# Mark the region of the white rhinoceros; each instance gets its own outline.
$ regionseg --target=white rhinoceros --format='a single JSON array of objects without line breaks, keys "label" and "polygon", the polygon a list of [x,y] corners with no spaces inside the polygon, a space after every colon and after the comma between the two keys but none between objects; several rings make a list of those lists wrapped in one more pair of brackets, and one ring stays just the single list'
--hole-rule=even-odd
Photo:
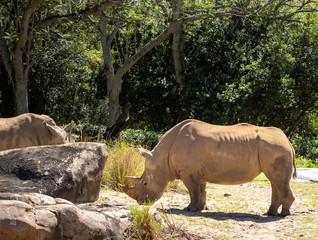
[{"label": "white rhinoceros", "polygon": [[56,125],[54,121],[49,117],[45,115],[39,115],[30,113],[26,113],[15,117],[9,118],[0,118],[0,151],[10,149],[17,148],[21,148],[33,146],[48,145],[54,145],[68,143],[75,141],[71,135],[71,131],[74,125],[73,121],[66,127],[64,129]]},{"label": "white rhinoceros", "polygon": [[136,185],[132,187],[119,185],[124,192],[139,203],[158,200],[163,194],[168,182],[177,179],[181,179],[189,191],[191,202],[184,210],[191,211],[198,211],[206,209],[206,182],[229,185],[240,184],[249,182],[262,172],[264,173],[271,183],[272,191],[271,205],[267,213],[269,215],[277,215],[277,209],[282,205],[281,217],[290,214],[290,207],[295,199],[289,185],[294,167],[293,177],[296,177],[295,154],[293,147],[284,133],[280,129],[273,127],[260,127],[245,123],[229,126],[212,125],[198,120],[185,120],[166,132],[151,152],[140,148],[141,155],[146,157],[145,170],[141,177],[126,177]]}]

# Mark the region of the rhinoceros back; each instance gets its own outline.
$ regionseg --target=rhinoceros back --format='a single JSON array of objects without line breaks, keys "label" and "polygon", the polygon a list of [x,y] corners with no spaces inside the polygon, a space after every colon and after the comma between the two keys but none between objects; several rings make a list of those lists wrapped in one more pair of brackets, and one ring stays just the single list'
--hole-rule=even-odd
[{"label": "rhinoceros back", "polygon": [[268,170],[277,158],[282,157],[286,163],[290,169],[293,163],[289,163],[290,146],[287,137],[278,128],[264,127],[260,127],[249,124],[240,124],[229,126],[221,126],[208,124],[197,120],[190,120],[183,122],[182,126],[179,130],[177,136],[174,137],[170,149],[170,165],[178,179],[181,173],[186,171],[194,175],[198,174],[202,176],[203,180],[214,183],[225,184],[238,184],[251,181],[264,170]]},{"label": "rhinoceros back", "polygon": [[52,140],[51,134],[45,127],[43,124],[44,121],[51,126],[57,127],[54,121],[49,117],[45,115],[39,115],[30,113],[26,113],[16,117],[8,118],[0,118],[0,150],[5,150],[10,149],[27,147],[32,146],[47,145],[56,144]]}]

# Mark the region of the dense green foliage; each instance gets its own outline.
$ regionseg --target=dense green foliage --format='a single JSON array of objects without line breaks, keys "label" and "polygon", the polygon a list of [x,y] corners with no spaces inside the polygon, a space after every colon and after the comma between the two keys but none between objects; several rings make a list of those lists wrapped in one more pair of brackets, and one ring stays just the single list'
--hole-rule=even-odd
[{"label": "dense green foliage", "polygon": [[[130,114],[143,130],[123,132],[122,139],[152,148],[158,140],[162,132],[170,128],[185,118],[196,118],[213,124],[232,124],[243,122],[266,126],[275,126],[281,128],[292,141],[298,155],[315,163],[318,157],[317,143],[318,123],[318,28],[316,13],[303,13],[285,21],[273,21],[273,7],[254,16],[242,17],[238,16],[204,19],[183,25],[185,70],[183,86],[177,85],[172,54],[173,41],[171,36],[147,54],[124,75],[120,97],[121,104],[131,102],[132,106]],[[92,16],[61,24],[54,24],[37,32],[36,25],[47,17],[79,12],[93,4],[97,4],[103,1],[83,1],[79,4],[43,0],[36,10],[29,27],[34,35],[23,55],[29,68],[29,108],[31,112],[49,114],[58,124],[64,124],[73,119],[79,126],[90,125],[90,136],[95,138],[95,126],[107,126],[109,111],[103,53],[97,26],[98,16]],[[116,70],[150,41],[164,30],[171,19],[171,11],[166,17],[157,1],[136,1],[133,5],[128,2],[108,8],[105,12],[109,19],[107,23],[108,31],[112,31],[115,22],[120,20],[119,29],[112,46],[113,64]],[[0,25],[5,34],[9,49],[13,50],[18,40],[21,27],[18,20],[21,20],[28,1],[11,1],[5,8],[2,2]],[[12,87],[4,66],[4,60],[0,58],[0,93],[1,116],[9,116],[13,105],[9,92]],[[183,10],[188,12],[194,9],[201,9],[203,13],[214,6],[211,1],[184,1]],[[240,7],[241,1],[220,1],[220,3],[235,4]],[[278,15],[284,12],[291,12],[287,5],[279,9]],[[171,7],[170,0],[165,7]],[[104,131],[106,127],[97,130]]]},{"label": "dense green foliage", "polygon": [[[217,124],[231,124],[239,122],[248,122],[260,125],[270,125],[282,128],[290,137],[296,132],[305,131],[309,134],[316,134],[316,119],[317,91],[311,87],[318,84],[317,72],[316,43],[315,38],[316,32],[314,27],[292,26],[285,26],[283,31],[279,26],[275,27],[269,24],[267,18],[255,20],[239,18],[221,19],[190,24],[185,27],[186,36],[186,78],[185,85],[182,89],[178,88],[174,80],[173,65],[167,52],[169,48],[169,42],[164,44],[150,55],[141,60],[130,72],[125,79],[124,86],[128,98],[133,100],[137,118],[142,119],[141,126],[156,129],[162,129],[170,127],[185,117],[197,118],[209,122]],[[161,50],[162,55],[156,52]]]},{"label": "dense green foliage", "polygon": [[163,133],[159,132],[142,130],[127,129],[127,130],[122,131],[120,136],[121,138],[121,140],[132,143],[137,146],[140,145],[146,148],[152,149],[159,141]]}]

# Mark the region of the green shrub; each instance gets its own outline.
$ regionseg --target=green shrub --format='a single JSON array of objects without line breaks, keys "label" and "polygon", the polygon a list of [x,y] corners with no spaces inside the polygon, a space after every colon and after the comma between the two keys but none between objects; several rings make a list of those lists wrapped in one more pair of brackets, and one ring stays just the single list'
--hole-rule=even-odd
[{"label": "green shrub", "polygon": [[118,190],[118,183],[126,185],[130,185],[130,182],[124,176],[140,176],[144,169],[144,160],[136,147],[127,143],[123,141],[118,142],[113,142],[108,144],[108,158],[105,166],[103,175],[102,180],[102,184],[114,190]]},{"label": "green shrub", "polygon": [[132,143],[136,145],[141,145],[145,147],[150,148],[152,149],[159,141],[161,137],[163,134],[162,132],[148,131],[144,130],[126,129],[122,131],[120,136],[121,140],[123,140]]},{"label": "green shrub", "polygon": [[297,136],[292,139],[292,143],[296,153],[297,157],[297,163],[301,166],[313,167],[318,166],[318,139],[317,137],[313,138],[307,138],[299,136]]},{"label": "green shrub", "polygon": [[141,240],[148,239],[146,240],[158,239],[158,234],[160,229],[160,225],[153,217],[150,211],[150,207],[148,206],[143,206],[141,207],[134,207],[130,208],[130,216],[132,217],[131,234],[130,239],[136,239]]},{"label": "green shrub", "polygon": [[301,156],[296,158],[296,167],[299,168],[318,168],[318,161],[315,161],[315,164],[311,159],[307,159]]}]

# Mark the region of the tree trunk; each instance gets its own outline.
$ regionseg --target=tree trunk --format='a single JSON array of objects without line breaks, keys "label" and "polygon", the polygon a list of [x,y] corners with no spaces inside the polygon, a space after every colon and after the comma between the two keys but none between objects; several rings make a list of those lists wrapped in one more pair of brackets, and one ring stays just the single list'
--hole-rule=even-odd
[{"label": "tree trunk", "polygon": [[22,49],[16,49],[16,50],[13,56],[14,72],[14,79],[12,79],[14,92],[15,101],[16,113],[17,115],[29,112],[28,105],[28,64],[24,61],[23,60],[23,53]]},{"label": "tree trunk", "polygon": [[118,31],[119,27],[119,23],[116,24],[110,35],[107,31],[107,19],[102,16],[101,15],[98,29],[100,33],[100,37],[102,44],[103,51],[104,65],[107,81],[107,93],[109,100],[110,115],[109,118],[109,126],[114,125],[120,113],[119,94],[121,93],[122,85],[122,78],[126,72],[138,62],[143,56],[160,43],[169,37],[169,36],[177,27],[181,25],[183,21],[182,19],[178,19],[170,25],[158,36],[143,46],[140,50],[121,66],[115,72],[112,61],[111,49],[111,45]]},{"label": "tree trunk", "polygon": [[[40,31],[49,27],[54,24],[63,24],[72,21],[77,21],[82,18],[97,14],[111,6],[121,3],[124,0],[113,0],[105,1],[92,7],[87,7],[79,12],[69,13],[65,15],[55,15],[51,16],[51,14],[44,19],[39,19],[35,18],[31,19],[38,6],[41,2],[41,0],[28,0],[22,17],[19,13],[21,12],[20,7],[17,11],[20,2],[16,1],[16,9],[13,11],[16,15],[11,18],[6,19],[17,21],[16,28],[14,33],[18,36],[16,41],[11,42],[11,44],[7,44],[7,41],[4,32],[3,32],[2,21],[0,21],[0,54],[6,70],[13,86],[13,90],[15,101],[15,110],[16,114],[21,114],[29,111],[28,104],[28,73],[30,65],[30,56],[29,54],[32,48],[32,42],[36,32]],[[8,45],[15,46],[10,52]],[[3,24],[7,24],[5,20]],[[30,26],[32,22],[32,29]],[[16,24],[11,24],[12,26]]]},{"label": "tree trunk", "polygon": [[17,115],[30,112],[29,111],[28,104],[28,84],[27,77],[25,76],[21,76],[21,78],[17,79],[15,79],[14,87],[15,103],[16,109],[16,113]]},{"label": "tree trunk", "polygon": [[108,33],[107,24],[108,20],[104,17],[100,15],[99,29],[103,52],[104,66],[106,76],[107,86],[107,96],[109,100],[109,117],[108,126],[114,125],[120,113],[119,95],[121,91],[122,82],[122,78],[118,76],[115,76],[114,65],[113,67],[111,49],[112,42],[115,37],[117,33],[119,28],[119,24],[116,24],[114,28],[110,34]]},{"label": "tree trunk", "polygon": [[[181,88],[184,84],[184,40],[182,32],[182,25],[181,25],[173,31],[173,47],[172,45],[173,51],[173,57],[175,72],[176,77],[176,81]],[[173,0],[172,3],[173,17],[173,21],[176,21],[182,17],[182,0]]]},{"label": "tree trunk", "polygon": [[[109,112],[110,110],[109,119],[109,126],[110,126],[114,125],[120,113],[120,106],[119,99],[119,95],[121,91],[121,88],[115,87],[112,88],[112,89],[108,91],[109,105]],[[114,78],[110,80],[115,83],[115,84],[113,85],[117,85],[116,83],[120,83],[120,85],[122,80],[121,78],[119,79]]]}]

